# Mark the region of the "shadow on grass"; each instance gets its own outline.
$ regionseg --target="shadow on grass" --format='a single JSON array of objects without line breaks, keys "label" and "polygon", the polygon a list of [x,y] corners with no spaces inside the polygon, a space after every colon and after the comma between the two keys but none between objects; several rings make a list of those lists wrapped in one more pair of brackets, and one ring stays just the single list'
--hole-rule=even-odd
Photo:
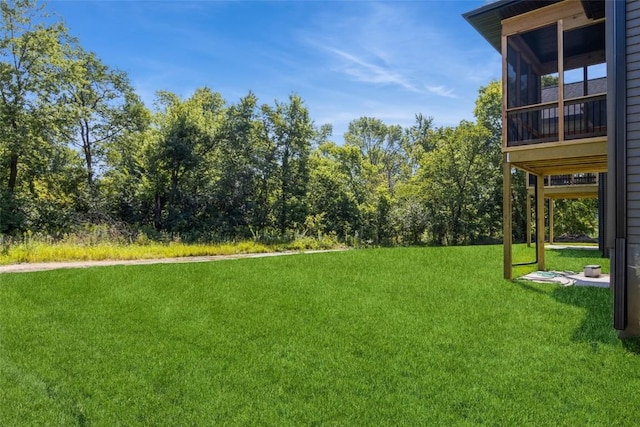
[{"label": "shadow on grass", "polygon": [[584,319],[579,327],[573,331],[572,340],[579,342],[589,342],[593,350],[597,351],[598,344],[615,345],[621,344],[627,351],[640,356],[640,338],[619,338],[613,327],[612,292],[608,289],[589,287],[570,286],[572,287],[560,287],[554,290],[551,295],[556,301],[585,309]]},{"label": "shadow on grass", "polygon": [[584,309],[585,313],[582,322],[571,334],[571,341],[589,343],[593,352],[597,352],[600,345],[610,345],[617,346],[621,344],[627,351],[640,356],[640,338],[619,338],[613,328],[612,299],[612,295],[609,289],[592,287],[572,286],[564,287],[552,284],[556,288],[549,293],[537,286],[530,284],[523,280],[515,280],[514,283],[526,291],[547,295],[559,302]]},{"label": "shadow on grass", "polygon": [[633,338],[622,338],[620,339],[624,348],[628,351],[633,353],[636,354],[640,355],[640,337],[635,337]]},{"label": "shadow on grass", "polygon": [[542,290],[538,287],[531,285],[527,280],[521,279],[515,279],[514,278],[513,283],[519,286],[523,289],[527,291],[536,293],[541,294],[548,295],[548,293]]}]

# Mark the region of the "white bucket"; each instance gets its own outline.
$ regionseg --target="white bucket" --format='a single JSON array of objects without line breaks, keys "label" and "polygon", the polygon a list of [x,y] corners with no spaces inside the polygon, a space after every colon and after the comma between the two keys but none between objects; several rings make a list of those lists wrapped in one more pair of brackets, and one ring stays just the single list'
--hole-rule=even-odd
[{"label": "white bucket", "polygon": [[584,276],[587,277],[598,278],[601,274],[601,266],[599,265],[589,265],[584,267]]}]

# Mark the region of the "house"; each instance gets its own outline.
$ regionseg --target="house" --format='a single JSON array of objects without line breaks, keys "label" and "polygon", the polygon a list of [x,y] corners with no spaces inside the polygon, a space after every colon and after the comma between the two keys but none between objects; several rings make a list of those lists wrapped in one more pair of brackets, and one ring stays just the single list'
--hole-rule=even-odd
[{"label": "house", "polygon": [[[536,197],[538,209],[543,208],[545,195],[544,176],[585,173],[601,173],[601,186],[607,189],[601,195],[606,221],[604,225],[605,245],[610,254],[612,289],[614,300],[613,324],[622,336],[640,336],[640,0],[606,0],[499,0],[464,14],[467,20],[502,56],[503,111],[504,247],[504,278],[512,279],[511,168],[518,168],[536,176]],[[538,268],[544,269],[544,235],[536,236]],[[544,228],[544,215],[536,215],[538,229]],[[543,90],[554,92],[543,97]],[[602,92],[606,80],[606,92]]]}]

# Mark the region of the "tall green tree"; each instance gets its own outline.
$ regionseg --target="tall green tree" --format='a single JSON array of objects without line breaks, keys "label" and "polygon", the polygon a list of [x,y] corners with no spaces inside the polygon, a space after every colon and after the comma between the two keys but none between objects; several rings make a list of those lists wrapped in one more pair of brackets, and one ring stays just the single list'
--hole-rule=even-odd
[{"label": "tall green tree", "polygon": [[360,215],[355,186],[353,160],[360,158],[360,151],[354,146],[339,146],[332,142],[321,143],[312,153],[310,159],[310,168],[311,172],[310,181],[309,201],[311,213],[318,219],[318,226],[322,232],[335,234],[341,238],[347,239],[355,233],[360,227]]},{"label": "tall green tree", "polygon": [[401,179],[405,164],[407,163],[408,159],[404,150],[406,146],[404,143],[405,136],[403,128],[398,125],[392,125],[387,127],[387,134],[385,139],[385,143],[383,155],[382,167],[385,177],[389,193],[393,194],[397,182]]},{"label": "tall green tree", "polygon": [[406,131],[399,126],[385,124],[379,119],[368,117],[362,117],[351,122],[345,136],[345,145],[359,148],[363,164],[361,168],[362,180],[365,184],[364,191],[360,192],[363,196],[359,197],[359,209],[362,221],[360,237],[376,243],[389,243],[393,238],[391,211],[395,202],[394,195],[396,185],[400,180],[408,178],[403,173],[413,173],[412,168],[409,163],[408,153],[409,145]]},{"label": "tall green tree", "polygon": [[478,96],[475,103],[474,114],[478,124],[483,126],[489,130],[491,137],[487,142],[495,147],[500,148],[502,140],[502,87],[500,82],[496,80],[492,80],[488,85],[479,87]]},{"label": "tall green tree", "polygon": [[424,116],[420,113],[415,115],[415,123],[405,130],[405,136],[402,140],[402,149],[405,154],[407,160],[404,173],[405,178],[413,176],[419,166],[419,162],[423,154],[430,151],[434,148],[431,139],[431,135],[433,128],[433,118]]},{"label": "tall green tree", "polygon": [[273,142],[274,152],[274,159],[278,166],[278,182],[275,200],[275,210],[279,231],[284,234],[288,230],[304,224],[308,212],[307,195],[309,176],[308,161],[312,143],[316,138],[317,132],[302,99],[297,95],[291,94],[287,103],[276,102],[274,108],[267,105],[262,106],[262,113],[264,120],[266,135]]},{"label": "tall green tree", "polygon": [[17,191],[23,181],[19,173],[27,174],[37,161],[42,163],[41,158],[59,139],[61,132],[68,124],[65,120],[67,116],[60,110],[65,107],[61,100],[64,85],[70,75],[69,70],[73,63],[72,57],[75,41],[69,37],[63,23],[51,20],[42,7],[33,0],[1,0],[0,5],[0,150],[1,159],[0,186],[2,201],[0,208],[0,231],[10,232],[20,227],[20,206]]},{"label": "tall green tree", "polygon": [[146,149],[147,168],[153,190],[154,222],[156,229],[177,232],[188,232],[193,230],[194,226],[193,218],[198,214],[205,189],[203,181],[211,164],[211,160],[217,142],[221,120],[225,107],[225,102],[221,95],[206,88],[199,88],[190,98],[183,100],[171,92],[158,92],[157,103],[160,109],[156,115],[154,135]]},{"label": "tall green tree", "polygon": [[[502,88],[500,82],[493,80],[487,85],[479,88],[474,111],[478,125],[486,128],[489,132],[489,136],[486,141],[487,147],[484,155],[486,159],[487,179],[486,185],[489,190],[488,198],[482,200],[478,210],[478,215],[483,218],[485,237],[491,239],[501,234],[502,216],[502,154],[501,150],[502,144]],[[521,225],[518,221],[526,218],[521,215],[524,211],[524,206],[520,206],[519,200],[524,192],[522,185],[522,172],[518,171],[514,180],[514,206],[516,212],[514,216],[515,221],[514,228],[516,235],[522,230]]]},{"label": "tall green tree", "polygon": [[269,167],[265,170],[264,161],[272,162],[273,154],[264,150],[260,140],[261,132],[261,123],[259,119],[258,98],[251,92],[235,105],[231,105],[225,112],[219,135],[219,140],[214,164],[217,178],[215,188],[212,214],[216,217],[215,226],[220,233],[226,236],[237,234],[247,237],[247,230],[264,227],[264,216],[268,215],[267,198],[261,198],[262,182],[266,187],[266,193],[271,189],[269,185],[272,178]]},{"label": "tall green tree", "polygon": [[369,161],[372,165],[377,166],[382,165],[384,160],[385,146],[385,142],[388,132],[387,126],[381,120],[370,117],[362,117],[349,123],[347,132],[344,134],[345,144],[355,146],[359,148],[363,157]]},{"label": "tall green tree", "polygon": [[487,183],[493,172],[487,159],[489,131],[485,127],[469,122],[463,121],[455,128],[438,128],[434,133],[435,149],[423,156],[422,167],[420,173],[431,219],[430,229],[433,243],[458,245],[471,243],[482,234],[482,217],[478,208],[490,195]]},{"label": "tall green tree", "polygon": [[100,61],[93,53],[86,52],[80,49],[73,67],[75,74],[67,89],[68,103],[71,108],[75,125],[70,140],[82,151],[86,172],[87,183],[90,188],[94,188],[96,169],[102,167],[107,152],[115,146],[126,132],[142,131],[149,125],[149,119],[147,111],[129,83],[128,77],[124,72],[111,69]]},{"label": "tall green tree", "polygon": [[434,149],[433,126],[433,118],[419,114],[415,114],[415,124],[405,129],[396,156],[399,162],[400,172],[393,194],[394,198],[391,213],[391,220],[396,243],[405,244],[421,244],[429,223],[429,213],[427,209],[428,204],[424,194],[418,173],[423,156]]},{"label": "tall green tree", "polygon": [[[153,217],[153,193],[151,184],[153,176],[149,168],[149,164],[147,155],[151,154],[149,147],[154,146],[157,139],[157,130],[148,127],[142,131],[127,131],[118,138],[118,142],[108,149],[105,157],[106,167],[100,181],[100,197],[104,199],[105,211],[109,217],[129,226],[134,229],[145,225],[148,219]],[[151,112],[145,111],[149,121],[151,120]]]}]

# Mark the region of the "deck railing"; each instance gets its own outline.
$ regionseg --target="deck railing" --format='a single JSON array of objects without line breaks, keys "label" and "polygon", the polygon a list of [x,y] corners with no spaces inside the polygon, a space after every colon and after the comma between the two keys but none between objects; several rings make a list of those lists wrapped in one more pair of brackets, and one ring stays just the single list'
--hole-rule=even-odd
[{"label": "deck railing", "polygon": [[547,103],[513,109],[507,112],[507,147],[540,143],[558,140],[558,129],[557,125],[558,107],[558,102]]},{"label": "deck railing", "polygon": [[[510,109],[507,113],[507,146],[511,147],[555,141],[559,140],[558,112],[559,108],[557,101]],[[606,94],[597,94],[564,101],[564,139],[568,140],[593,137],[606,135]]]},{"label": "deck railing", "polygon": [[606,135],[607,130],[606,125],[606,95],[598,95],[565,101],[565,123],[564,127],[565,133],[565,139],[575,139]]},{"label": "deck railing", "polygon": [[[569,174],[544,176],[544,186],[547,187],[581,185],[594,185],[598,183],[598,174],[594,173],[582,173],[578,174]],[[530,188],[535,186],[535,175],[529,174],[529,180],[528,184]]]}]

